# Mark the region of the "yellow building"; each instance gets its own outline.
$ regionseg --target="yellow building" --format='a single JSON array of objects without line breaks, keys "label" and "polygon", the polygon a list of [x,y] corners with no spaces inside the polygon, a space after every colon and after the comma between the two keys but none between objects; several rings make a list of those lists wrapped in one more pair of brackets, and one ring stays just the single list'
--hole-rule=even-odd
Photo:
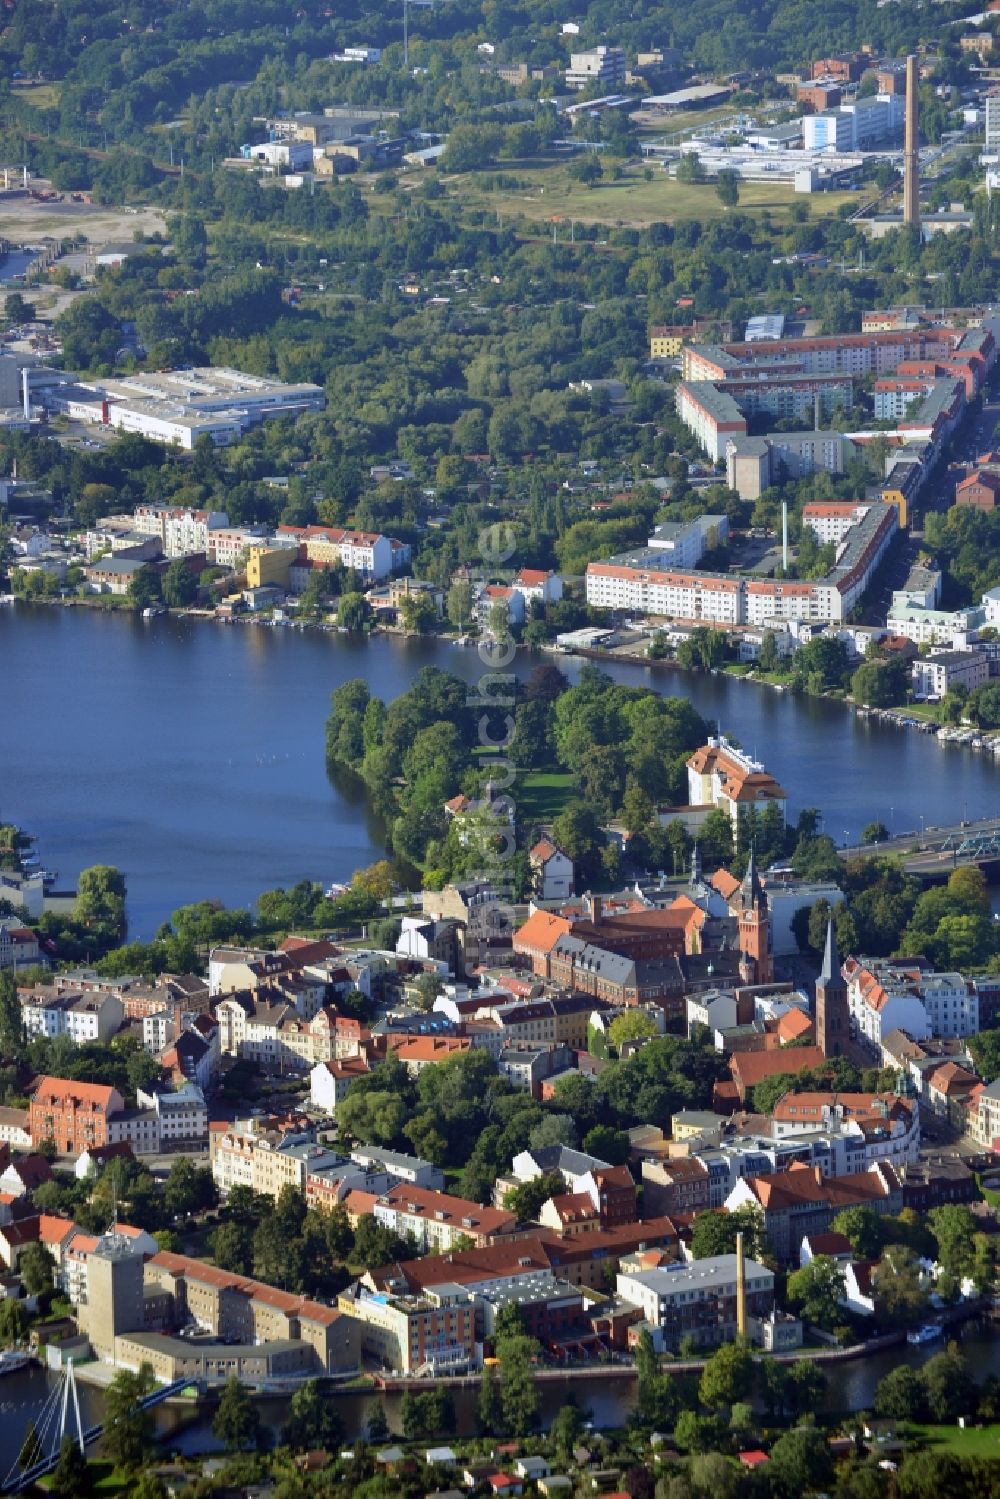
[{"label": "yellow building", "polygon": [[907,496],[902,488],[896,488],[891,479],[886,487],[881,491],[880,498],[882,503],[895,505],[899,512],[898,523],[901,530],[908,528],[908,503]]},{"label": "yellow building", "polygon": [[650,331],[650,358],[671,358],[681,355],[685,333],[691,333],[690,329],[683,330],[672,327],[652,327]]},{"label": "yellow building", "polygon": [[269,585],[274,585],[288,590],[290,581],[290,569],[296,558],[297,553],[295,548],[274,548],[262,546],[253,546],[248,549],[246,569],[247,584],[248,588],[257,588]]}]

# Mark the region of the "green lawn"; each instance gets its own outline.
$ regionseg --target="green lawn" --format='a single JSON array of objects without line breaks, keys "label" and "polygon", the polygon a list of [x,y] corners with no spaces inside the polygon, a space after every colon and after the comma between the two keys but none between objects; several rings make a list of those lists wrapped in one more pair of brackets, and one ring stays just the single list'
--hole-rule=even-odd
[{"label": "green lawn", "polygon": [[519,777],[515,792],[518,820],[551,822],[574,796],[573,775],[563,772],[530,772]]},{"label": "green lawn", "polygon": [[[651,222],[695,218],[702,221],[720,219],[729,211],[720,202],[714,184],[684,184],[671,179],[658,167],[651,168],[652,176],[648,181],[641,166],[630,166],[620,181],[605,181],[592,189],[571,179],[564,161],[537,162],[500,164],[488,174],[469,173],[442,178],[451,193],[461,205],[504,216],[517,215],[546,224],[553,220],[566,221],[557,233],[562,237],[568,236],[568,221],[644,226]],[[856,193],[795,194],[789,185],[749,182],[740,184],[740,210],[747,211],[769,209],[777,220],[789,218],[792,204],[804,204],[812,217],[832,217],[842,202],[858,202]],[[518,186],[494,192],[483,189],[482,177],[499,173],[517,180]]]},{"label": "green lawn", "polygon": [[978,1428],[962,1428],[944,1425],[907,1425],[905,1429],[908,1436],[912,1436],[940,1451],[948,1451],[962,1458],[976,1457],[987,1458],[1000,1458],[1000,1422]]}]

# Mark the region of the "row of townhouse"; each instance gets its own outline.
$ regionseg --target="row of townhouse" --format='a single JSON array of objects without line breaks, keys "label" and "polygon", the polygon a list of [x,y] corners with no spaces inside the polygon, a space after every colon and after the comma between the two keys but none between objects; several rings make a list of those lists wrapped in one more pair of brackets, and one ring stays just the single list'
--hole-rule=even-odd
[{"label": "row of townhouse", "polygon": [[842,970],[846,984],[852,1028],[857,1037],[877,1051],[892,1032],[902,1030],[917,1041],[932,1037],[966,1037],[978,1033],[980,1000],[975,984],[959,973],[938,973],[930,970],[925,960],[892,960],[852,958],[847,958]]},{"label": "row of townhouse", "polygon": [[55,989],[51,986],[37,984],[18,991],[23,1027],[28,1038],[65,1036],[76,1045],[109,1043],[124,1023],[125,1013],[121,998],[116,993],[68,989]]},{"label": "row of townhouse", "polygon": [[340,527],[313,525],[302,527],[279,525],[275,538],[297,543],[304,553],[306,560],[325,566],[341,565],[358,573],[366,582],[382,580],[409,567],[411,560],[411,549],[408,544],[378,533],[359,532]]},{"label": "row of townhouse", "polygon": [[641,1168],[646,1211],[669,1215],[723,1208],[739,1181],[758,1175],[782,1173],[800,1165],[818,1170],[824,1179],[843,1178],[865,1173],[882,1163],[901,1171],[918,1160],[920,1145],[919,1109],[915,1101],[884,1095],[787,1094],[775,1108],[770,1137],[751,1134],[724,1139],[717,1125],[704,1137],[671,1147],[668,1154],[643,1159]]},{"label": "row of townhouse", "polygon": [[465,1246],[486,1247],[500,1237],[515,1234],[519,1225],[516,1214],[506,1210],[481,1205],[443,1192],[430,1190],[407,1183],[401,1183],[378,1195],[359,1190],[350,1190],[344,1199],[344,1206],[353,1226],[370,1214],[381,1225],[404,1237],[409,1237],[424,1253],[445,1253]]},{"label": "row of townhouse", "polygon": [[897,1216],[903,1205],[902,1183],[895,1169],[885,1162],[878,1162],[869,1170],[845,1177],[824,1177],[819,1168],[805,1165],[792,1165],[788,1170],[745,1178],[736,1184],[725,1203],[728,1212],[748,1207],[762,1215],[762,1226],[768,1242],[777,1259],[786,1264],[798,1264],[803,1237],[828,1231],[833,1218],[840,1212],[851,1207],[865,1207],[880,1215]]},{"label": "row of townhouse", "polygon": [[113,1087],[45,1076],[37,1080],[28,1107],[28,1128],[33,1146],[52,1140],[60,1153],[76,1156],[99,1147],[126,1142],[136,1155],[158,1154],[161,1150],[186,1145],[204,1145],[208,1136],[208,1115],[204,1095],[196,1085],[188,1082],[176,1093],[154,1092],[138,1094],[139,1107],[127,1110],[121,1093]]},{"label": "row of townhouse", "polygon": [[845,620],[867,588],[899,526],[899,511],[895,505],[860,501],[853,506],[853,521],[842,539],[833,568],[822,578],[806,581],[784,580],[707,572],[663,569],[661,556],[647,549],[588,564],[586,572],[586,599],[593,607],[722,628],[785,620]]}]

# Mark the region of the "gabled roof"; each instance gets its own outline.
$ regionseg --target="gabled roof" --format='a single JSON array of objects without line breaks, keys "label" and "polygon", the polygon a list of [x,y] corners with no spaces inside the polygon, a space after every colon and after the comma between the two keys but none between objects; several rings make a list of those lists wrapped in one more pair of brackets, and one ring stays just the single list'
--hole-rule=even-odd
[{"label": "gabled roof", "polygon": [[106,1113],[111,1112],[114,1101],[120,1097],[116,1090],[108,1086],[47,1076],[43,1076],[39,1081],[32,1095],[32,1103],[62,1105],[72,1102],[89,1106]]},{"label": "gabled roof", "polygon": [[709,885],[728,902],[731,898],[740,888],[740,882],[729,871],[719,868],[709,877]]},{"label": "gabled roof", "polygon": [[571,931],[571,924],[569,920],[542,910],[536,910],[514,935],[513,941],[516,948],[549,953],[561,938],[569,935]]},{"label": "gabled roof", "polygon": [[803,1046],[787,1050],[781,1048],[771,1051],[735,1052],[730,1059],[730,1067],[734,1080],[744,1088],[752,1088],[765,1079],[783,1073],[797,1074],[803,1068],[812,1069],[822,1066],[826,1059],[819,1046]]}]

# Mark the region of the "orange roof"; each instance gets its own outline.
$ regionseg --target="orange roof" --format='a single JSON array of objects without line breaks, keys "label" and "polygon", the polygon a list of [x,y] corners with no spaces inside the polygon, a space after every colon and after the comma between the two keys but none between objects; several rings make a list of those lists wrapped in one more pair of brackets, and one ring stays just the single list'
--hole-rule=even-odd
[{"label": "orange roof", "polygon": [[39,1240],[44,1244],[60,1244],[67,1236],[77,1228],[72,1220],[60,1216],[43,1214],[39,1217]]},{"label": "orange roof", "polygon": [[519,930],[514,934],[513,943],[515,950],[528,951],[550,952],[560,938],[571,933],[571,922],[564,918],[542,910],[536,910]]},{"label": "orange roof", "polygon": [[392,1188],[377,1200],[390,1206],[397,1211],[406,1212],[430,1222],[448,1223],[459,1228],[466,1227],[487,1233],[511,1232],[517,1224],[516,1213],[488,1207],[444,1193],[414,1186],[406,1182]]},{"label": "orange roof", "polygon": [[64,1103],[72,1101],[79,1103],[89,1103],[93,1107],[109,1113],[113,1101],[120,1096],[115,1089],[107,1086],[47,1076],[42,1076],[32,1095],[32,1103]]},{"label": "orange roof", "polygon": [[171,1275],[212,1285],[219,1289],[234,1291],[307,1321],[331,1324],[342,1315],[337,1310],[240,1275],[221,1270],[200,1260],[166,1251],[161,1251],[152,1257],[149,1263],[165,1270]]},{"label": "orange roof", "polygon": [[817,1046],[795,1047],[793,1054],[783,1050],[734,1053],[729,1061],[734,1080],[744,1088],[751,1088],[767,1078],[784,1073],[797,1073],[803,1069],[810,1069],[822,1066],[825,1060],[822,1050]]},{"label": "orange roof", "polygon": [[791,1042],[806,1034],[811,1034],[813,1030],[813,1021],[805,1012],[796,1006],[782,1014],[777,1023],[777,1032],[783,1043]]},{"label": "orange roof", "polygon": [[709,883],[724,900],[729,901],[733,894],[740,889],[740,881],[728,871],[720,868],[710,876]]},{"label": "orange roof", "polygon": [[560,850],[550,841],[546,839],[540,839],[530,851],[530,857],[543,862],[549,859]]},{"label": "orange roof", "polygon": [[550,1202],[561,1222],[567,1223],[595,1218],[599,1215],[588,1193],[562,1193],[551,1198]]},{"label": "orange roof", "polygon": [[389,1036],[389,1047],[402,1062],[430,1062],[441,1061],[453,1055],[467,1051],[471,1048],[471,1042],[467,1037],[410,1035]]}]

